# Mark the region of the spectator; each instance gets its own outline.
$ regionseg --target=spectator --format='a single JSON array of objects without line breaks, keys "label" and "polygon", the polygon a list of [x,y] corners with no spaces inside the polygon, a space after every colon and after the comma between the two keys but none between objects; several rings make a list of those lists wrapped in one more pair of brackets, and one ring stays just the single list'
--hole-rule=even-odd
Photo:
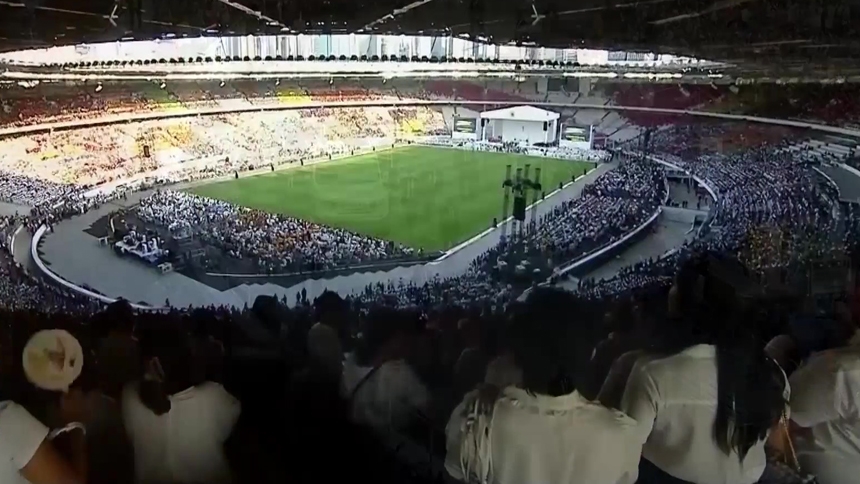
[{"label": "spectator", "polygon": [[638,313],[632,310],[629,303],[620,300],[611,313],[606,315],[607,325],[611,331],[608,336],[595,347],[590,363],[581,392],[589,400],[595,400],[613,364],[617,358],[628,352],[642,348],[646,342],[647,335],[644,330],[642,321],[637,321]]},{"label": "spectator", "polygon": [[198,482],[223,483],[231,482],[231,474],[223,448],[240,414],[240,404],[219,384],[201,380],[199,375],[194,375],[191,348],[187,336],[173,328],[146,329],[141,336],[141,353],[144,359],[144,370],[139,381],[129,385],[123,390],[122,405],[123,420],[134,449],[136,482],[140,484],[171,482],[182,483],[194,483]]},{"label": "spectator", "polygon": [[[79,430],[69,431],[72,453],[72,462],[66,461],[51,442],[48,429],[20,405],[8,400],[0,403],[0,448],[3,464],[0,468],[0,479],[11,484],[51,484],[58,483],[83,484],[87,482],[86,447],[83,433]],[[85,420],[86,408],[83,396],[79,390],[74,390],[61,397],[60,414],[64,424]]]},{"label": "spectator", "polygon": [[765,356],[751,319],[744,318],[739,308],[734,284],[741,284],[742,270],[736,262],[706,255],[691,260],[682,267],[670,294],[670,309],[672,317],[660,331],[661,339],[649,356],[641,359],[631,373],[620,408],[637,421],[643,447],[639,483],[684,482],[702,484],[733,482],[739,484],[757,482],[765,470],[765,442],[771,428],[777,424],[786,410],[787,383],[783,374],[774,363]]},{"label": "spectator", "polygon": [[791,397],[791,420],[795,427],[793,434],[799,463],[802,469],[815,475],[821,484],[850,483],[860,482],[860,428],[856,416],[856,410],[860,404],[860,333],[857,329],[857,321],[846,317],[842,322],[851,325],[852,335],[844,345],[813,354],[790,378],[793,391]]},{"label": "spectator", "polygon": [[431,402],[427,388],[407,362],[411,338],[408,320],[404,321],[399,318],[399,313],[391,309],[379,308],[369,314],[361,342],[356,352],[348,357],[344,366],[342,381],[343,393],[349,401],[351,415],[356,422],[368,425],[381,432],[406,432],[420,420],[430,416]]},{"label": "spectator", "polygon": [[447,446],[446,469],[455,478],[468,481],[507,483],[541,482],[568,483],[582,482],[635,483],[641,443],[636,437],[636,423],[629,417],[586,400],[575,388],[577,354],[565,354],[576,347],[577,325],[571,325],[570,315],[577,313],[569,296],[554,291],[540,290],[529,297],[525,309],[515,316],[512,342],[515,358],[522,370],[522,385],[501,389],[498,398],[490,402],[488,415],[478,408],[483,404],[477,392],[469,394],[455,410],[447,427]]}]

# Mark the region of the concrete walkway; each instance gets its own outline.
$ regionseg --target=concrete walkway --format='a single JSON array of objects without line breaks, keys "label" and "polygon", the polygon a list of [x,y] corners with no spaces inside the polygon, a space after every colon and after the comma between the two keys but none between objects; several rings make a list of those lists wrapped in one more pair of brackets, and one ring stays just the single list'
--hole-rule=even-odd
[{"label": "concrete walkway", "polygon": [[[96,239],[85,232],[95,221],[122,206],[132,206],[148,192],[131,195],[127,201],[117,201],[58,224],[53,233],[47,233],[42,247],[44,255],[43,259],[55,273],[75,284],[87,286],[109,297],[122,297],[132,301],[161,307],[168,298],[172,306],[228,304],[240,307],[246,303],[250,305],[258,295],[286,295],[289,301],[293,301],[297,292],[304,288],[312,299],[328,288],[346,294],[361,291],[370,283],[403,280],[421,284],[436,276],[449,277],[462,274],[474,258],[498,243],[502,227],[494,230],[472,244],[452,254],[442,261],[384,272],[356,273],[324,280],[309,280],[288,288],[265,282],[262,277],[259,284],[244,284],[222,292],[178,273],[163,275],[137,261],[118,257],[108,248],[99,246]],[[583,188],[602,174],[614,168],[615,164],[603,164],[538,205],[535,209],[540,216],[562,203],[580,196]]]},{"label": "concrete walkway", "polygon": [[[691,224],[671,220],[662,214],[657,221],[656,230],[653,234],[636,243],[610,261],[599,267],[583,278],[600,280],[610,278],[617,274],[620,270],[650,258],[656,258],[674,248],[678,247],[695,236],[695,232],[688,233]],[[576,290],[577,282],[566,278],[557,286],[570,290]]]}]

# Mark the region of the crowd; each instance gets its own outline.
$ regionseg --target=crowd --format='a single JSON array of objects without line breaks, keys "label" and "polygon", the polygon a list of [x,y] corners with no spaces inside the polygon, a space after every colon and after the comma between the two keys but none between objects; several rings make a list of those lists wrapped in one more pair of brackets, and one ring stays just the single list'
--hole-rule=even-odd
[{"label": "crowd", "polygon": [[447,146],[478,151],[484,151],[542,156],[554,158],[593,162],[595,163],[609,161],[610,153],[601,149],[589,150],[571,147],[545,147],[529,146],[519,142],[508,142],[480,141],[453,139],[449,136],[434,136],[422,139],[422,143],[440,146]]},{"label": "crowd", "polygon": [[580,197],[562,204],[544,217],[537,230],[535,244],[548,254],[558,263],[575,260],[582,256],[614,242],[643,224],[654,214],[665,199],[667,188],[662,170],[650,161],[640,160],[626,163],[602,175],[592,184],[585,187]]},{"label": "crowd", "polygon": [[[616,297],[633,293],[648,288],[668,287],[671,283],[672,278],[677,270],[679,258],[672,253],[655,259],[649,259],[624,267],[613,276],[609,278],[600,280],[588,279],[579,280],[577,286],[577,293],[585,298],[598,300],[610,297]],[[683,247],[678,250],[684,251]]]},{"label": "crowd", "polygon": [[622,165],[598,177],[592,184],[585,187],[580,197],[560,204],[542,217],[535,225],[527,224],[522,237],[516,236],[482,254],[473,261],[463,274],[447,278],[437,277],[424,284],[404,283],[371,285],[355,297],[364,302],[382,302],[400,307],[432,308],[439,305],[465,307],[476,304],[492,308],[504,308],[537,283],[543,283],[561,269],[580,260],[585,256],[616,242],[642,225],[655,214],[666,195],[665,180],[661,169],[649,162],[638,161]]},{"label": "crowd", "polygon": [[843,253],[857,243],[853,221],[856,217],[850,205],[840,204],[838,195],[832,186],[818,178],[802,152],[785,149],[784,142],[767,143],[736,152],[718,153],[713,152],[682,158],[675,154],[689,151],[690,146],[702,139],[722,134],[723,125],[701,125],[681,130],[667,130],[655,134],[652,141],[654,154],[696,176],[713,189],[717,198],[711,205],[709,218],[695,241],[664,258],[636,265],[605,281],[582,281],[582,291],[597,296],[602,296],[618,290],[631,291],[650,283],[662,284],[674,273],[684,253],[706,249],[737,254],[746,265],[755,271],[776,270],[799,273],[812,262],[830,260],[834,254]]},{"label": "crowd", "polygon": [[[710,184],[717,197],[700,238],[667,256],[632,266],[608,281],[582,281],[579,294],[532,286],[525,300],[516,300],[525,288],[506,269],[533,255],[558,267],[619,239],[653,215],[666,198],[665,177],[660,167],[646,160],[627,160],[585,188],[580,198],[557,207],[517,240],[495,247],[474,260],[461,276],[420,284],[390,281],[344,297],[327,291],[313,301],[300,291],[293,306],[263,295],[249,308],[203,308],[156,313],[134,312],[124,300],[107,307],[63,292],[27,274],[6,252],[0,251],[0,441],[0,482],[58,483],[341,482],[358,480],[424,484],[454,481],[500,483],[784,484],[817,481],[823,484],[860,483],[860,428],[856,417],[860,384],[860,257],[855,249],[846,291],[817,308],[799,294],[773,301],[755,275],[758,270],[802,264],[860,241],[860,217],[855,207],[840,205],[797,156],[775,143],[720,155],[689,152],[689,135],[677,131],[655,133],[653,151]],[[254,258],[266,269],[283,269],[283,263],[328,265],[403,255],[409,250],[335,229],[245,209],[176,191],[160,190],[141,203],[141,217],[174,231],[191,228],[235,257]],[[8,217],[0,220],[3,244],[20,223],[53,222],[108,200],[64,193],[42,199],[39,187],[8,177],[5,186],[36,204],[30,218]],[[67,330],[54,347],[33,347],[45,329]],[[44,374],[63,384],[65,391],[46,389]],[[695,139],[718,134],[719,127],[705,126]],[[265,338],[250,336],[251,324],[267,329]]]},{"label": "crowd", "polygon": [[[526,300],[503,307],[477,304],[394,308],[392,302],[325,293],[312,302],[301,292],[292,308],[264,295],[246,310],[210,308],[160,314],[134,313],[124,301],[91,314],[1,310],[4,353],[0,366],[4,403],[0,408],[0,452],[9,464],[1,469],[4,482],[142,482],[338,482],[348,479],[418,483],[442,482],[787,483],[811,473],[823,484],[857,483],[856,421],[857,337],[856,286],[847,294],[855,312],[838,308],[810,329],[804,305],[774,306],[766,301],[739,301],[753,282],[741,263],[709,251],[686,258],[668,284],[623,299],[587,300],[555,289],[535,289]],[[63,346],[63,358],[81,359],[84,370],[65,392],[45,391],[39,374],[19,361],[33,351],[31,337],[46,327],[67,330],[81,347]],[[267,340],[250,339],[241,328],[258,324],[269,331]],[[321,465],[320,454],[337,455],[338,465]],[[802,473],[789,472],[796,455]]]},{"label": "crowd", "polygon": [[2,200],[8,203],[29,207],[45,204],[78,194],[82,189],[76,186],[59,184],[28,176],[5,172],[0,172],[0,191]]},{"label": "crowd", "polygon": [[235,259],[252,258],[260,271],[268,273],[281,273],[322,270],[395,258],[412,256],[413,252],[410,248],[382,240],[364,236],[346,230],[326,226],[303,220],[237,206],[229,203],[172,190],[161,190],[142,200],[137,212],[143,220],[166,228],[175,233],[191,231],[194,235],[218,247]]},{"label": "crowd", "polygon": [[18,216],[6,216],[0,217],[0,302],[0,309],[8,311],[39,311],[47,313],[88,314],[100,307],[97,302],[73,292],[64,290],[31,275],[12,257],[10,244],[14,231],[28,218],[25,213]]},{"label": "crowd", "polygon": [[[185,164],[227,159],[249,166],[264,166],[273,162],[286,163],[351,153],[356,150],[391,144],[397,139],[423,135],[445,129],[441,113],[428,109],[401,110],[383,107],[328,110],[317,114],[311,110],[240,113],[93,127],[9,137],[0,140],[0,173],[9,178],[22,178],[8,183],[12,185],[6,192],[20,203],[31,203],[33,198],[57,197],[70,190],[136,178],[161,176],[182,168]],[[41,192],[39,196],[27,196],[31,192]],[[37,177],[40,182],[26,181]]]}]

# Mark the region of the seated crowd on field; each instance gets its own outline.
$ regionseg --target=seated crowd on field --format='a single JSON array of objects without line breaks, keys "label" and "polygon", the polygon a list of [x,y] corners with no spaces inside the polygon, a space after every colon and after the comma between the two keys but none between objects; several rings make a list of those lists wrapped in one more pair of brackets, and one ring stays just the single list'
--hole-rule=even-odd
[{"label": "seated crowd on field", "polygon": [[324,270],[342,266],[351,266],[398,257],[408,257],[413,250],[397,244],[294,218],[236,206],[229,203],[178,191],[162,190],[141,201],[138,213],[143,220],[168,228],[173,233],[189,231],[194,235],[224,250],[229,256],[240,259],[253,258],[261,272],[272,273]]}]

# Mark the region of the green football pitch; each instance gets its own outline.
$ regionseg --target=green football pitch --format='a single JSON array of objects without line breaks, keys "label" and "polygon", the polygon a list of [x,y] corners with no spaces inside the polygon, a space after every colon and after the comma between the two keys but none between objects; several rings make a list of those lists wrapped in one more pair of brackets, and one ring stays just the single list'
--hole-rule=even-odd
[{"label": "green football pitch", "polygon": [[592,167],[591,163],[506,154],[417,146],[406,146],[297,168],[196,186],[189,189],[193,193],[243,206],[317,222],[431,251],[448,249],[489,227],[494,217],[501,218],[505,170],[509,163],[514,169],[530,164],[532,175],[537,167],[541,168],[541,182],[547,194]]}]

